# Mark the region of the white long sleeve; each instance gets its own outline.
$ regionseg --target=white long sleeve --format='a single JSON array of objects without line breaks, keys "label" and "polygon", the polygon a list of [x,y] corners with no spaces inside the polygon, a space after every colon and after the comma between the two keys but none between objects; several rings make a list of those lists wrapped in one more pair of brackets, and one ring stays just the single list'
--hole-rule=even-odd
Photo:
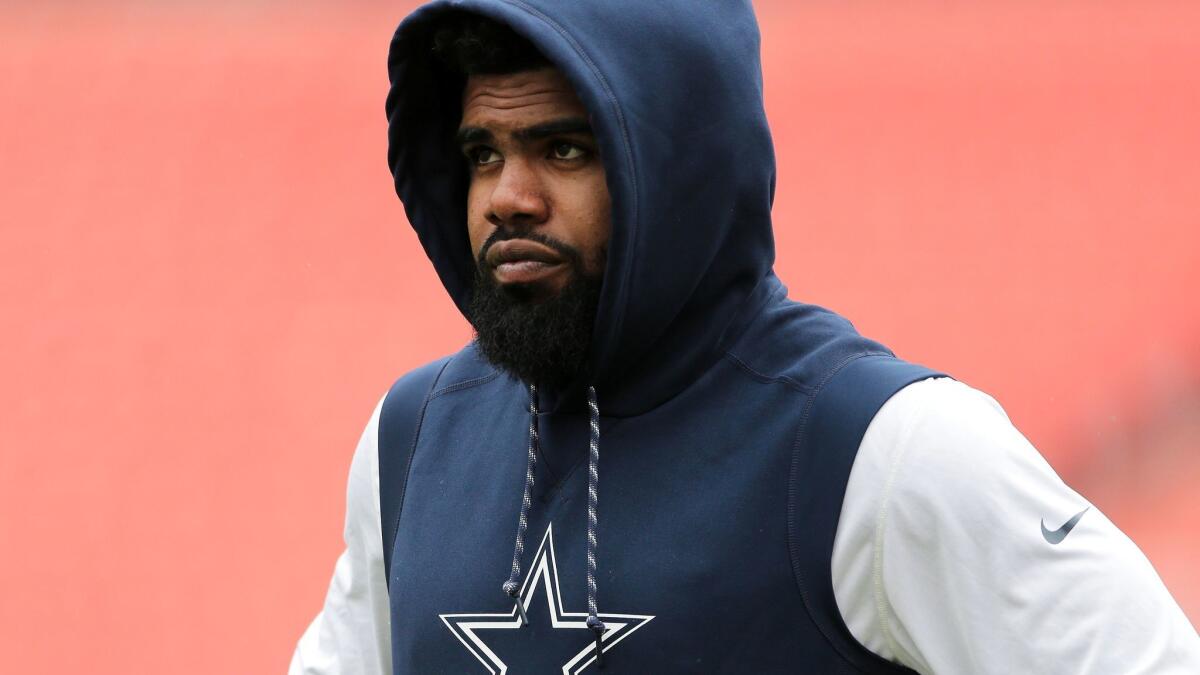
[{"label": "white long sleeve", "polygon": [[361,437],[352,460],[348,482],[346,519],[344,533],[346,549],[339,558],[322,609],[299,640],[289,668],[289,675],[391,675],[389,603],[383,564],[379,506],[378,429],[381,400]]},{"label": "white long sleeve", "polygon": [[[844,501],[832,562],[835,596],[850,632],[869,650],[923,673],[1136,674],[1179,675],[1200,673],[1200,638],[1139,549],[1096,508],[1064,484],[990,397],[954,380],[940,379],[914,383],[897,394],[877,413],[860,446]],[[1054,532],[1082,511],[1076,525],[1056,545]]]}]

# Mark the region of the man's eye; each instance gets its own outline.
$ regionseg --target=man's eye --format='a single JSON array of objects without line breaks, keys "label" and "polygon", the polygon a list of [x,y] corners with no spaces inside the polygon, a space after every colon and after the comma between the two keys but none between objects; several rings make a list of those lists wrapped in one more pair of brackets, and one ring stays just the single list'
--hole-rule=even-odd
[{"label": "man's eye", "polygon": [[472,163],[478,166],[483,166],[499,162],[503,159],[498,153],[490,148],[484,147],[481,147],[470,150],[468,154]]},{"label": "man's eye", "polygon": [[576,145],[569,143],[558,143],[553,146],[552,152],[554,159],[567,160],[577,159],[582,157],[587,153],[584,149]]}]

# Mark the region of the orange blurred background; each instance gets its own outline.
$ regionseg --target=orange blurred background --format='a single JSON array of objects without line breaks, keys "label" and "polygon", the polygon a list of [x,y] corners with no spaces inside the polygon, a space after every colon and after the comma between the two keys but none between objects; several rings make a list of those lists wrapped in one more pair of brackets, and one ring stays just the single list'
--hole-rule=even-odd
[{"label": "orange blurred background", "polygon": [[[358,435],[380,394],[406,369],[458,347],[471,337],[406,225],[385,165],[386,50],[393,28],[414,2],[125,2],[0,4],[0,497],[0,650],[11,673],[263,673],[284,671],[295,641],[320,606],[340,543],[346,471]],[[1057,469],[1139,543],[1195,624],[1200,617],[1200,498],[1200,300],[1200,3],[1163,1],[861,2],[756,2],[763,27],[768,109],[780,158],[776,216],[780,274],[797,299],[830,306],[906,357],[947,371],[995,396]]]}]

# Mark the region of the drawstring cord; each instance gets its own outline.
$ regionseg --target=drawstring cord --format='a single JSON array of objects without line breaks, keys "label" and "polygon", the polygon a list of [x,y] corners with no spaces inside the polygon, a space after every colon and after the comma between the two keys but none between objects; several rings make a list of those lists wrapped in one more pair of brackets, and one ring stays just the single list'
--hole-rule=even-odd
[{"label": "drawstring cord", "polygon": [[598,618],[597,602],[596,563],[597,541],[596,533],[597,521],[599,442],[600,437],[598,404],[594,387],[588,387],[590,421],[588,492],[587,562],[588,612],[587,627],[595,633],[597,666],[603,668],[602,651],[602,637],[605,631],[605,624]]},{"label": "drawstring cord", "polygon": [[[587,628],[594,631],[597,667],[603,668],[602,641],[606,626],[599,618],[597,603],[596,561],[598,544],[596,535],[597,523],[599,444],[600,436],[598,403],[595,388],[589,385],[588,396],[590,437],[589,438],[587,554],[587,599],[588,607]],[[527,470],[510,577],[502,586],[505,593],[515,600],[522,625],[528,625],[528,620],[523,604],[518,596],[520,573],[529,513],[532,502],[532,493],[539,438],[537,424],[537,385],[530,385],[530,414]]]},{"label": "drawstring cord", "polygon": [[522,505],[520,513],[510,577],[502,586],[505,593],[517,601],[517,608],[523,625],[529,625],[523,604],[518,597],[520,570],[520,564],[524,549],[524,541],[528,523],[528,515],[530,510],[536,460],[539,440],[537,424],[537,385],[529,385],[530,399],[530,413],[527,468]]}]

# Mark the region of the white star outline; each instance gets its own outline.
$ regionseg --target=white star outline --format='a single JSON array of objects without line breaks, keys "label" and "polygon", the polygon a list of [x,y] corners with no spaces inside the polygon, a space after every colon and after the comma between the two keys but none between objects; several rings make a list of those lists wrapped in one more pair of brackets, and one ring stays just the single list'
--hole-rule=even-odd
[{"label": "white star outline", "polygon": [[[551,524],[547,528],[538,550],[522,584],[519,601],[528,613],[537,586],[544,582],[553,629],[587,629],[586,620],[589,615],[585,612],[564,612],[561,598]],[[439,614],[441,619],[456,638],[494,675],[507,675],[508,666],[476,635],[475,630],[520,629],[522,625],[515,602],[513,608],[509,613],[487,614]],[[648,615],[616,614],[599,613],[599,618],[606,624],[602,638],[602,651],[606,652],[654,618]],[[577,675],[596,661],[594,640],[561,667],[562,675]]]}]

